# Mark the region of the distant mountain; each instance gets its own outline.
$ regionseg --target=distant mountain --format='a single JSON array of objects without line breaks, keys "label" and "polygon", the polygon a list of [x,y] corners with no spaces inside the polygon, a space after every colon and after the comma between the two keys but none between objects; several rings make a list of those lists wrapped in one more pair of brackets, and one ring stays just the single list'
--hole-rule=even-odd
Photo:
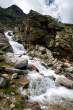
[{"label": "distant mountain", "polygon": [[23,12],[20,8],[15,5],[10,6],[12,7],[5,8],[5,9],[0,7],[0,24],[7,25],[11,27],[13,27],[18,24],[19,24],[23,21],[26,16],[25,12],[24,14]]}]

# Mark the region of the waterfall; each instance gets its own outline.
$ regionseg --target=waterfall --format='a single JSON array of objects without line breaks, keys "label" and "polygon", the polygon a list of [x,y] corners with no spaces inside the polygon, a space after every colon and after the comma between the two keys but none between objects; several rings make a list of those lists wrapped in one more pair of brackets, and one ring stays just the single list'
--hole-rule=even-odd
[{"label": "waterfall", "polygon": [[[73,100],[73,89],[69,89],[60,85],[57,83],[56,83],[54,79],[58,78],[59,77],[65,77],[61,75],[57,75],[56,76],[55,71],[51,70],[48,66],[48,68],[46,68],[41,64],[43,63],[45,64],[41,59],[37,58],[30,59],[32,58],[26,54],[27,55],[23,55],[24,57],[28,59],[28,64],[33,65],[39,70],[39,72],[33,71],[29,71],[27,76],[30,82],[29,86],[29,90],[30,96],[29,94],[30,101],[34,102],[38,102],[39,104],[46,105],[54,103],[54,104],[60,103],[62,102],[62,98],[63,99]],[[16,54],[22,54],[26,53],[26,50],[25,50],[23,45],[18,43],[17,42],[13,40],[14,36],[12,31],[9,31],[5,32],[5,35],[13,49],[13,53]],[[24,95],[25,93],[25,89],[21,89],[21,91]]]},{"label": "waterfall", "polygon": [[15,54],[20,54],[18,55],[23,54],[27,53],[26,52],[24,48],[24,46],[19,43],[15,41],[14,41],[13,37],[14,38],[13,32],[12,31],[8,31],[4,33],[6,34],[5,35],[9,42],[12,47],[14,55]]}]

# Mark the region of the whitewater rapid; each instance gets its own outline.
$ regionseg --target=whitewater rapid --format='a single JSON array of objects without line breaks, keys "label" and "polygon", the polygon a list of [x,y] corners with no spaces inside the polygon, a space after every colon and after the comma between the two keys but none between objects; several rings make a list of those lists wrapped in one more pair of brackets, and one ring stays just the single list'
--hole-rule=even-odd
[{"label": "whitewater rapid", "polygon": [[[54,73],[56,72],[51,69],[52,68],[47,67],[49,68],[45,68],[42,64],[43,63],[45,64],[41,59],[33,57],[35,58],[31,59],[31,57],[26,54],[25,56],[24,53],[26,53],[26,50],[25,50],[23,45],[18,43],[16,41],[15,42],[13,38],[14,38],[13,32],[12,31],[8,31],[4,33],[6,34],[5,35],[13,49],[13,53],[16,54],[20,54],[24,55],[25,58],[28,59],[28,64],[30,65],[34,65],[39,71],[40,72],[32,71],[28,71],[28,73],[27,77],[29,80],[30,82],[29,87],[28,91],[29,89],[29,98],[31,102],[37,102],[41,105],[45,105],[54,104],[62,103],[62,101],[63,99],[68,100],[73,100],[73,89],[69,89],[58,84],[54,79],[57,79],[59,77],[66,77],[62,75],[57,75]],[[21,90],[21,93],[25,95],[26,94],[27,94],[25,89],[21,89],[23,88],[19,89]]]}]

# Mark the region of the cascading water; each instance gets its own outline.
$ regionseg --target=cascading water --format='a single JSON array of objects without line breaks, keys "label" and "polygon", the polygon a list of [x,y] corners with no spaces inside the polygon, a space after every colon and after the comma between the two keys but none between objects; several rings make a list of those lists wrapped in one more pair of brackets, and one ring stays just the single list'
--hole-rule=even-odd
[{"label": "cascading water", "polygon": [[[26,52],[24,48],[24,46],[17,42],[13,40],[14,36],[12,31],[8,31],[4,33],[6,34],[5,35],[9,42],[12,47],[14,55],[15,54],[24,54]],[[9,34],[9,35],[8,36],[8,34]]]},{"label": "cascading water", "polygon": [[[72,89],[68,89],[60,85],[56,82],[55,81],[54,79],[57,79],[59,77],[65,77],[61,75],[56,75],[54,71],[49,68],[45,68],[42,64],[42,63],[46,64],[44,62],[37,58],[30,59],[32,58],[26,54],[27,55],[23,55],[24,57],[28,59],[28,64],[31,64],[35,66],[39,71],[40,72],[33,71],[29,71],[27,76],[30,81],[29,87],[29,91],[30,95],[29,94],[30,101],[35,102],[37,102],[42,105],[48,105],[54,103],[54,104],[61,103],[62,101],[62,99],[73,100],[73,91]],[[8,31],[4,33],[6,34],[5,35],[13,49],[14,54],[22,54],[26,53],[26,51],[23,46],[23,45],[18,43],[13,40],[14,35],[13,35],[12,31]],[[21,91],[24,95],[25,94],[25,90],[21,89]]]}]

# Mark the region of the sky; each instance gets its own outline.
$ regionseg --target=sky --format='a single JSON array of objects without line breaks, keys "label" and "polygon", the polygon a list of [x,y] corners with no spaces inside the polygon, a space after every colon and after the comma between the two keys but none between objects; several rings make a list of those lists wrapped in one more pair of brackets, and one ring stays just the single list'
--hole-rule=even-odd
[{"label": "sky", "polygon": [[[21,8],[25,13],[29,13],[29,12],[31,9],[41,13],[41,14],[50,15],[56,18],[65,23],[72,23],[73,25],[73,0],[0,0],[0,6],[4,7],[5,8],[9,7],[11,5],[15,4]],[[50,5],[49,3],[50,1]]]}]

